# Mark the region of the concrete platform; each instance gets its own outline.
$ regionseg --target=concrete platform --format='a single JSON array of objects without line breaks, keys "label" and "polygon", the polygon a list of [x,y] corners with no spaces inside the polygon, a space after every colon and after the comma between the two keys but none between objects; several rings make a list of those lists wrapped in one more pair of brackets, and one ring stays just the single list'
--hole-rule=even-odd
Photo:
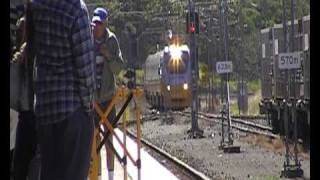
[{"label": "concrete platform", "polygon": [[[102,147],[101,152],[101,161],[102,173],[100,178],[99,176],[99,180],[108,180],[108,172],[106,162],[106,151],[105,147]],[[114,166],[115,169],[114,174],[114,180],[122,180],[124,179],[124,175],[123,168],[117,159],[115,159]],[[134,180],[129,176],[128,175],[127,180]]]},{"label": "concrete platform", "polygon": [[[150,155],[142,148],[141,151],[141,180],[159,179],[174,180],[178,180],[178,178],[174,175],[167,169],[164,167],[155,159]],[[102,173],[101,179],[103,180],[107,180],[108,178],[108,172],[106,166],[106,151],[104,147],[101,149]],[[128,180],[137,180],[138,178],[138,173],[137,169],[128,158],[128,163],[127,167],[128,173]],[[128,150],[134,159],[138,158],[137,157],[137,146],[135,142],[135,141],[128,137],[127,138],[127,146]],[[124,179],[123,175],[123,169],[122,167],[116,158],[115,159],[115,165],[114,180],[120,180]],[[113,141],[115,146],[115,148],[119,153],[122,158],[123,155],[123,151],[118,143],[114,137]],[[115,131],[120,139],[122,140],[123,134],[119,129],[116,129]]]}]

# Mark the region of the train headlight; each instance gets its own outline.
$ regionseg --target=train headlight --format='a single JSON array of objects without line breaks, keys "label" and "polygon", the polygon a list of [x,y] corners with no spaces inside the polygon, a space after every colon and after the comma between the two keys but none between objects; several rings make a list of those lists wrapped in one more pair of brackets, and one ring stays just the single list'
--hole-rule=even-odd
[{"label": "train headlight", "polygon": [[183,89],[186,90],[188,89],[188,84],[186,83],[183,84]]},{"label": "train headlight", "polygon": [[182,53],[180,47],[177,45],[171,45],[169,48],[172,59],[178,59],[176,60],[180,59],[181,59],[181,57]]},{"label": "train headlight", "polygon": [[170,85],[167,85],[167,90],[170,91]]}]

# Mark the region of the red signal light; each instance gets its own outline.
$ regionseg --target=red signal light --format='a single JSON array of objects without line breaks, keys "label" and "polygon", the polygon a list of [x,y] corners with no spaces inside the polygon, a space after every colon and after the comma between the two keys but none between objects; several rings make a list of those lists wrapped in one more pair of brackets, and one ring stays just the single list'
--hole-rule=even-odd
[{"label": "red signal light", "polygon": [[199,31],[199,16],[197,12],[193,12],[193,13],[188,12],[186,15],[186,33],[189,33],[193,34],[197,33],[198,35]]},{"label": "red signal light", "polygon": [[192,21],[191,26],[189,30],[192,34],[193,33],[195,32],[195,26],[193,22]]}]

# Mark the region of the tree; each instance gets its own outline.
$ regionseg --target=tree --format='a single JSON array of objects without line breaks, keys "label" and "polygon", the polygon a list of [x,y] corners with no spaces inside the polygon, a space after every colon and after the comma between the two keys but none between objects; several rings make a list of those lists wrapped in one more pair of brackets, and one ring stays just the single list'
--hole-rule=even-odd
[{"label": "tree", "polygon": [[[184,14],[187,9],[188,1],[168,0],[111,0],[107,1],[99,0],[87,0],[88,8],[91,13],[95,7],[99,6],[108,7],[112,14],[110,18],[111,28],[118,34],[125,33],[126,24],[131,24],[136,30],[136,38],[140,37],[137,48],[139,52],[139,64],[143,64],[148,54],[154,52],[156,48],[156,44],[159,43],[160,47],[163,47],[164,41],[161,36],[170,28],[174,34],[185,35],[185,18]],[[239,53],[239,44],[244,47],[244,60],[240,62],[245,64],[246,71],[251,73],[253,78],[258,76],[252,70],[257,68],[258,40],[259,38],[258,33],[260,29],[273,26],[273,24],[282,22],[282,0],[243,0],[242,8],[240,13],[240,0],[228,1],[228,12],[230,48],[230,59],[236,61]],[[201,31],[198,37],[199,57],[199,62],[206,62],[208,57],[208,50],[211,59],[220,59],[219,51],[213,53],[212,48],[218,49],[217,39],[219,22],[218,6],[219,0],[208,1],[206,0],[196,0],[196,9],[199,13],[200,17]],[[310,0],[296,0],[296,17],[298,18],[310,14]],[[240,43],[239,40],[239,18],[240,14],[244,17],[243,22],[244,33]],[[121,37],[121,45],[126,49],[128,39]],[[208,48],[207,42],[207,38],[212,40],[215,44]],[[154,31],[154,33],[148,33],[148,36],[141,33]],[[290,17],[289,5],[288,8],[288,17]],[[206,38],[200,37],[205,33]],[[233,74],[237,75],[237,71]],[[130,56],[128,53],[126,57]]]}]

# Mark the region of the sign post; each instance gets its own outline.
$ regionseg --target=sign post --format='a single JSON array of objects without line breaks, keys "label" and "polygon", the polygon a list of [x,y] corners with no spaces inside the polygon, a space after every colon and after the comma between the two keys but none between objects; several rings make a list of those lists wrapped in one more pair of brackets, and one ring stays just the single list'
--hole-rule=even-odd
[{"label": "sign post", "polygon": [[297,69],[301,67],[301,61],[300,56],[301,58],[301,52],[293,52],[291,53],[279,53],[279,58],[278,65],[279,69]]},{"label": "sign post", "polygon": [[[226,102],[223,106],[221,113],[222,117],[222,122],[221,135],[222,137],[219,148],[224,150],[224,152],[231,153],[239,153],[240,151],[240,146],[233,146],[233,140],[231,128],[231,122],[230,103],[230,98],[229,83],[229,79],[228,77],[233,70],[232,61],[221,61],[216,63],[216,70],[218,74],[224,75],[227,77],[225,82],[226,84],[223,89],[222,91],[226,90]],[[225,142],[224,125],[224,120],[226,116],[228,127],[228,132],[227,130],[228,138],[228,142]]]},{"label": "sign post", "polygon": [[[295,111],[296,96],[295,89],[295,81],[296,75],[295,70],[301,68],[301,63],[302,59],[301,52],[293,52],[289,53],[279,53],[279,58],[278,65],[279,69],[283,69],[288,71],[293,74],[293,82],[289,75],[289,79],[288,88],[289,95],[287,99],[285,100],[284,113],[285,140],[286,152],[286,156],[285,154],[286,159],[284,163],[284,168],[282,172],[281,171],[281,176],[286,177],[292,178],[297,177],[302,177],[303,175],[303,170],[301,169],[301,165],[299,161],[298,162],[297,151],[297,121]],[[289,142],[288,144],[289,134],[289,121],[290,113],[294,124],[293,128],[294,132],[294,155],[295,163],[291,165],[290,163]],[[291,83],[293,83],[293,94],[291,94]],[[290,106],[290,102],[291,100],[291,104]]]},{"label": "sign post", "polygon": [[[187,14],[187,19],[189,19],[189,21],[187,20],[187,31],[190,37],[189,45],[190,47],[191,72],[192,80],[192,94],[191,115],[192,122],[191,126],[191,129],[187,131],[189,139],[190,138],[203,138],[203,130],[200,129],[198,125],[198,120],[197,118],[199,106],[198,95],[198,76],[199,78],[198,71],[197,49],[195,33],[196,34],[198,30],[197,24],[198,26],[197,12],[196,14],[194,4],[192,0],[189,0],[189,10]],[[189,27],[190,24],[190,29]]]}]

